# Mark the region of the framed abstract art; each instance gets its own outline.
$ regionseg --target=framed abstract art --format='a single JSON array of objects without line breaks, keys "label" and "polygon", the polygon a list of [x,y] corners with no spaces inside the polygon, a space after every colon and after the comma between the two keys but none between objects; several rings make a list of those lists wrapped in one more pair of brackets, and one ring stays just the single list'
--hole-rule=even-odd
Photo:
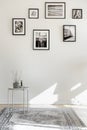
[{"label": "framed abstract art", "polygon": [[45,18],[48,19],[64,19],[66,16],[66,3],[64,2],[46,2],[45,5]]}]

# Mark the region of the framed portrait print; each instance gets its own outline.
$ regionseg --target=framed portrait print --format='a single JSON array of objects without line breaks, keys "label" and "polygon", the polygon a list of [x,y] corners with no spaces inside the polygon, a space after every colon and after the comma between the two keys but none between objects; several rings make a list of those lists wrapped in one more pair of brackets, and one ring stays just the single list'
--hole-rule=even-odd
[{"label": "framed portrait print", "polygon": [[25,18],[13,18],[12,21],[12,34],[15,35],[25,35]]},{"label": "framed portrait print", "polygon": [[39,17],[39,9],[35,8],[29,8],[28,11],[28,18],[33,19],[38,19]]},{"label": "framed portrait print", "polygon": [[63,41],[66,42],[76,42],[76,25],[63,25]]},{"label": "framed portrait print", "polygon": [[49,50],[50,46],[50,30],[44,29],[38,29],[40,30],[36,29],[34,30],[33,31],[33,49],[36,50]]},{"label": "framed portrait print", "polygon": [[66,16],[66,6],[65,2],[45,2],[45,18],[48,19],[64,19]]},{"label": "framed portrait print", "polygon": [[75,19],[82,19],[82,9],[72,9],[72,18]]}]

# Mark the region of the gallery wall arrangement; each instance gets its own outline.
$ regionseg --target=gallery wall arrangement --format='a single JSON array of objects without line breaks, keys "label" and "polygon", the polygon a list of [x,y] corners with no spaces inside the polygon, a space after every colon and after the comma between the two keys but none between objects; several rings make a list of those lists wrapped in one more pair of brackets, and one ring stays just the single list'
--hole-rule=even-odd
[{"label": "gallery wall arrangement", "polygon": [[[45,19],[65,19],[66,17],[66,3],[64,2],[45,2]],[[49,50],[50,48],[50,30],[48,29],[33,29],[33,50]],[[12,34],[15,35],[25,35],[26,33],[26,22],[25,18],[12,18]],[[76,25],[70,25],[66,24],[68,25],[63,25],[63,42],[76,42]],[[39,19],[39,9],[37,8],[29,8],[28,11],[28,18],[31,19]],[[78,8],[76,9],[72,9],[72,19],[82,19],[83,15],[82,9],[78,9]]]}]

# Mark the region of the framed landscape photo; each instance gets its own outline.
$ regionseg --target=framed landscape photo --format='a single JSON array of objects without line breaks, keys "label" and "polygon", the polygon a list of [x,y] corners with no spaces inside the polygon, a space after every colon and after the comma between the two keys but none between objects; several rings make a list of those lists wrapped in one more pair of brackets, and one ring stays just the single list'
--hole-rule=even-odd
[{"label": "framed landscape photo", "polygon": [[82,9],[72,9],[72,18],[75,19],[82,19]]},{"label": "framed landscape photo", "polygon": [[45,18],[48,19],[64,19],[66,16],[66,3],[64,2],[45,2]]},{"label": "framed landscape photo", "polygon": [[28,11],[28,18],[33,19],[38,19],[39,17],[39,9],[35,8],[29,8]]},{"label": "framed landscape photo", "polygon": [[13,18],[12,21],[12,34],[15,35],[25,35],[25,18]]},{"label": "framed landscape photo", "polygon": [[76,42],[76,25],[63,25],[63,41],[66,42]]},{"label": "framed landscape photo", "polygon": [[41,29],[37,30],[39,29],[34,29],[33,32],[33,49],[36,50],[49,50],[50,46],[50,30],[45,29]]}]

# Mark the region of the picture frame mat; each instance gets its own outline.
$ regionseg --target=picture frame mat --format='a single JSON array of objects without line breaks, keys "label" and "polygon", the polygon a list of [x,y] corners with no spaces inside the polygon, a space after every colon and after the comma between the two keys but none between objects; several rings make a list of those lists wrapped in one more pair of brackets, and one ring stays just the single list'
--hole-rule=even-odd
[{"label": "picture frame mat", "polygon": [[[50,19],[64,19],[66,16],[66,3],[64,2],[45,2],[45,18]],[[55,6],[62,6],[62,10],[63,8],[62,12],[62,16],[54,16],[56,15],[52,16],[49,16],[48,13],[48,6],[54,6],[54,12],[56,12],[56,10]],[[59,8],[59,10],[60,10],[60,9]],[[57,12],[58,14],[58,11]],[[59,11],[59,13],[60,13],[60,12]]]}]

